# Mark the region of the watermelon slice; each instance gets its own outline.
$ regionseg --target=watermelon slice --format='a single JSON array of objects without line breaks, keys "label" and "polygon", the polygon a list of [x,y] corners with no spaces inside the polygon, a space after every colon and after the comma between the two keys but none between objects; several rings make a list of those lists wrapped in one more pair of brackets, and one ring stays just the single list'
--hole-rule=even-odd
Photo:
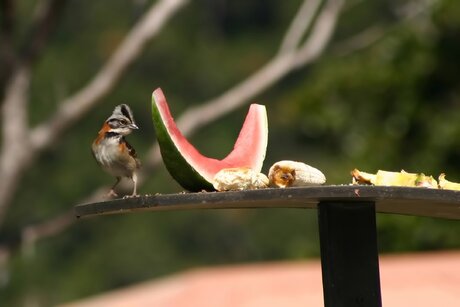
[{"label": "watermelon slice", "polygon": [[265,106],[256,104],[251,105],[233,150],[222,160],[215,159],[204,156],[182,135],[172,117],[165,97],[161,89],[159,88],[152,93],[152,117],[163,160],[169,172],[176,181],[184,188],[190,191],[214,190],[212,183],[215,174],[222,169],[226,168],[245,167],[251,168],[258,173],[261,171],[265,156],[268,139],[268,128],[266,111]]}]

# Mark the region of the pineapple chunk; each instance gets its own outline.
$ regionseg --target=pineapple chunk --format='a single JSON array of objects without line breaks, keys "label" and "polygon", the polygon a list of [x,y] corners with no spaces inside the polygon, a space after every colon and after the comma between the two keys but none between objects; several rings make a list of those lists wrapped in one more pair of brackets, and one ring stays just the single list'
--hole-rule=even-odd
[{"label": "pineapple chunk", "polygon": [[438,179],[439,181],[439,188],[442,189],[459,190],[460,190],[460,183],[451,182],[446,179],[445,178],[446,175],[443,173],[441,174],[440,174]]},{"label": "pineapple chunk", "polygon": [[359,169],[355,169],[351,172],[352,178],[352,184],[370,184],[380,186],[397,186],[414,187],[418,187],[437,188],[437,183],[435,179],[431,176],[424,175],[423,173],[409,173],[403,170],[400,172],[393,172],[380,170],[375,174],[368,173],[357,170]]}]

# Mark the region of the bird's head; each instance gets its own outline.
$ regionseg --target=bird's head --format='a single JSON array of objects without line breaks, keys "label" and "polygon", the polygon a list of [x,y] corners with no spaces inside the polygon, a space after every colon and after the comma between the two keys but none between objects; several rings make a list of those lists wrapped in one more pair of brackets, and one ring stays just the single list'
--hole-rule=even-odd
[{"label": "bird's head", "polygon": [[116,106],[112,114],[106,121],[106,123],[110,128],[108,132],[116,133],[122,135],[126,135],[131,134],[132,130],[139,129],[137,125],[135,124],[134,119],[132,112],[130,108],[127,104],[122,104],[117,106]]}]

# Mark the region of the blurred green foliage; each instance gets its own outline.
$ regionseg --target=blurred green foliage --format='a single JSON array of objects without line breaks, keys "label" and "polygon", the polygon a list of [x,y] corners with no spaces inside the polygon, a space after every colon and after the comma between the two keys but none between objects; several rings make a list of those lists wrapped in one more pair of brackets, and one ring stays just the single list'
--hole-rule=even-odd
[{"label": "blurred green foliage", "polygon": [[[324,170],[330,184],[350,183],[349,171],[356,167],[365,171],[401,170],[437,175],[446,171],[449,180],[460,182],[460,39],[460,2],[452,0],[439,1],[426,15],[401,23],[393,8],[409,1],[354,1],[346,7],[330,47],[314,65],[296,71],[256,98],[257,102],[267,105],[270,125],[269,143],[265,172],[273,162],[283,159],[300,160]],[[99,186],[112,183],[112,179],[97,167],[90,154],[90,144],[102,123],[117,103],[130,103],[141,130],[129,137],[141,157],[156,140],[149,113],[150,93],[154,88],[162,86],[176,117],[188,107],[221,93],[255,71],[274,55],[299,1],[220,1],[191,2],[172,20],[125,74],[117,87],[100,105],[41,157],[28,171],[0,232],[0,244],[17,240],[23,227],[57,215],[69,209]],[[59,235],[38,242],[33,253],[16,251],[11,258],[8,281],[0,287],[0,306],[21,306],[32,300],[45,307],[197,266],[241,262],[300,259],[320,256],[315,211],[269,209],[190,212],[164,212],[102,217],[80,221]],[[43,57],[34,68],[30,123],[34,125],[52,114],[57,102],[88,82],[152,1],[115,1],[109,3],[98,1],[68,1],[66,9]],[[398,252],[460,248],[459,222],[415,217],[378,215],[379,244],[382,252]],[[244,107],[196,133],[190,140],[205,154],[222,158],[231,148],[246,112]],[[140,189],[140,193],[177,192],[182,190],[160,165]],[[344,43],[350,37],[372,26],[378,26],[386,33],[371,46],[343,54]],[[18,21],[25,26],[30,15],[32,3],[18,0]]]}]

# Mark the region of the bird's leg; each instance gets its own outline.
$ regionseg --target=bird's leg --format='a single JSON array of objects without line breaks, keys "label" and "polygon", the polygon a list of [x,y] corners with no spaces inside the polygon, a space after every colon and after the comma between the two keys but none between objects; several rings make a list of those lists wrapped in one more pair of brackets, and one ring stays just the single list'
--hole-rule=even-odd
[{"label": "bird's leg", "polygon": [[133,192],[131,196],[137,196],[137,174],[134,172],[131,178],[134,184]]},{"label": "bird's leg", "polygon": [[115,192],[114,188],[117,186],[121,179],[121,177],[116,177],[116,181],[114,185],[111,188],[107,195],[109,197],[116,197],[119,195]]}]

